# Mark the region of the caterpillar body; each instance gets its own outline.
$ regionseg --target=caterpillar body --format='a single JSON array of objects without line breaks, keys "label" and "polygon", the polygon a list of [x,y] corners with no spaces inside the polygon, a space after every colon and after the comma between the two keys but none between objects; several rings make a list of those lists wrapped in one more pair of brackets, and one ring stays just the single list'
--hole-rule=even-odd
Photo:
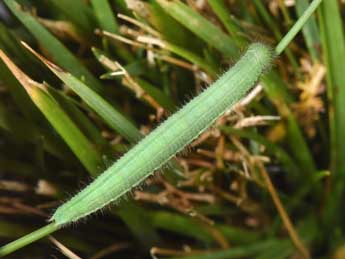
[{"label": "caterpillar body", "polygon": [[194,98],[181,109],[170,117],[118,160],[102,174],[95,179],[92,183],[78,193],[70,200],[60,206],[51,217],[51,221],[54,221],[58,225],[62,225],[74,222],[100,209],[111,202],[116,200],[136,186],[158,169],[208,128],[212,123],[237,102],[251,89],[258,80],[260,76],[270,65],[274,55],[270,48],[260,43],[255,43],[250,45],[247,51],[235,65],[202,93]]}]

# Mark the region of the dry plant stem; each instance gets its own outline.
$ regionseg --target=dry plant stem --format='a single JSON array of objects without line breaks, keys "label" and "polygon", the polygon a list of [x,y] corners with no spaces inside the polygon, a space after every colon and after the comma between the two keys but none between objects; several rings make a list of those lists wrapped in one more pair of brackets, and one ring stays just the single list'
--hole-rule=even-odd
[{"label": "dry plant stem", "polygon": [[116,243],[109,246],[99,251],[88,259],[100,259],[109,255],[113,253],[117,252],[121,250],[127,249],[131,247],[131,243],[125,242],[121,243]]},{"label": "dry plant stem", "polygon": [[72,251],[60,242],[54,238],[53,237],[49,237],[50,240],[61,252],[63,254],[68,258],[73,259],[83,259],[77,255]]},{"label": "dry plant stem", "polygon": [[310,255],[308,250],[304,245],[293,225],[285,209],[271,180],[263,164],[260,161],[256,163],[258,167],[261,175],[271,196],[273,201],[284,224],[293,243],[304,258],[309,259]]},{"label": "dry plant stem", "polygon": [[205,251],[195,250],[193,248],[192,252],[188,246],[189,249],[184,249],[183,251],[179,250],[168,249],[156,247],[152,247],[150,251],[151,257],[154,259],[158,259],[157,255],[162,256],[184,256],[188,255],[188,256],[192,255],[201,254]]},{"label": "dry plant stem", "polygon": [[151,27],[142,23],[137,20],[130,17],[122,14],[118,14],[117,16],[121,19],[131,23],[134,25],[138,26],[141,29],[149,33],[150,34],[160,38],[161,36],[162,35]]}]

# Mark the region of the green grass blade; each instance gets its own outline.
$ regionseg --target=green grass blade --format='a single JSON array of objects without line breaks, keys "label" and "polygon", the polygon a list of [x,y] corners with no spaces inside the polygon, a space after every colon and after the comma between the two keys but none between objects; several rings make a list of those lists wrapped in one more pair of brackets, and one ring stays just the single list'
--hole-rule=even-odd
[{"label": "green grass blade", "polygon": [[112,33],[117,33],[119,29],[118,27],[119,27],[114,16],[113,10],[112,10],[108,0],[91,0],[91,3],[98,21],[99,26],[104,30],[108,31]]},{"label": "green grass blade", "polygon": [[30,233],[30,237],[26,236],[23,237],[18,239],[14,242],[8,244],[0,248],[0,257],[6,256],[7,255],[21,248],[46,236],[58,230],[59,228],[53,223],[50,224],[45,226],[35,231]]},{"label": "green grass blade", "polygon": [[[155,227],[164,230],[173,232],[181,235],[190,237],[203,242],[208,245],[214,244],[214,237],[210,231],[210,229],[199,221],[195,219],[175,213],[164,211],[153,211],[149,213],[149,219]],[[250,242],[254,242],[260,237],[257,233],[226,225],[215,225],[215,227],[218,230],[230,241],[235,244],[241,244]]]},{"label": "green grass blade", "polygon": [[13,75],[11,73],[4,63],[0,60],[0,75],[1,81],[6,85],[4,86],[8,89],[12,96],[15,102],[21,111],[24,116],[28,119],[30,119],[36,121],[40,120],[39,112],[38,110],[34,105],[23,88]]},{"label": "green grass blade", "polygon": [[48,85],[45,86],[54,99],[58,102],[61,107],[65,112],[72,120],[78,127],[85,136],[89,139],[91,143],[93,143],[95,149],[99,151],[103,155],[112,155],[111,148],[108,143],[101,134],[100,130],[96,127],[94,123],[92,123],[88,117],[80,110],[76,101],[68,97],[60,91],[58,91]]},{"label": "green grass blade", "polygon": [[219,251],[209,252],[194,255],[190,256],[175,257],[171,257],[168,259],[221,259],[248,258],[252,258],[256,255],[267,250],[271,249],[271,247],[275,246],[281,242],[282,241],[274,240],[269,240],[265,241],[257,242],[255,244],[232,248]]},{"label": "green grass blade", "polygon": [[[14,239],[34,231],[34,226],[23,223],[14,223],[3,219],[0,223],[0,236],[3,238],[10,238]],[[95,248],[87,242],[81,240],[77,237],[71,235],[67,235],[56,233],[54,236],[60,241],[67,245],[68,247],[90,254],[95,252]],[[42,241],[50,246],[50,241],[46,239]],[[27,254],[27,251],[23,251],[21,254],[24,258]],[[46,231],[50,232],[49,227]]]},{"label": "green grass blade", "polygon": [[1,58],[23,86],[32,100],[69,146],[85,167],[92,175],[96,175],[101,168],[101,155],[95,150],[93,146],[81,132],[75,124],[61,108],[54,98],[50,95],[45,86],[34,81],[27,76],[0,50],[0,56]]},{"label": "green grass blade", "polygon": [[282,53],[288,46],[291,41],[297,34],[301,29],[307,22],[311,16],[319,6],[321,4],[322,0],[313,0],[313,1],[308,7],[298,20],[296,22],[286,35],[281,39],[275,50],[278,55]]},{"label": "green grass blade", "polygon": [[143,207],[141,207],[134,202],[127,202],[122,204],[117,208],[116,208],[115,212],[122,220],[127,226],[136,238],[146,249],[150,249],[151,247],[155,245],[159,242],[160,238],[158,231],[155,230],[155,226],[150,222],[148,217],[147,212]]},{"label": "green grass blade", "polygon": [[344,157],[345,151],[345,146],[343,142],[345,135],[345,77],[344,69],[345,65],[345,50],[344,29],[340,11],[337,0],[328,0],[323,2],[321,10],[321,20],[322,42],[324,57],[327,67],[327,90],[329,105],[328,111],[329,115],[330,131],[330,154],[332,178],[332,184],[331,191],[325,211],[325,223],[333,230],[333,225],[343,218],[341,206],[344,195],[345,167],[345,161]]},{"label": "green grass blade", "polygon": [[30,14],[22,10],[20,6],[16,1],[10,0],[5,0],[6,5],[8,6],[13,13],[32,34],[37,40],[48,52],[55,62],[78,78],[83,78],[89,87],[98,92],[102,92],[102,86],[98,80],[87,70],[73,54],[58,40],[46,29]]},{"label": "green grass blade", "polygon": [[165,94],[159,89],[147,81],[143,79],[139,78],[135,78],[135,79],[146,93],[151,96],[155,101],[156,99],[158,104],[159,103],[162,107],[168,111],[173,112],[177,108],[174,102]]},{"label": "green grass blade", "polygon": [[[284,83],[275,71],[263,76],[262,80],[265,91],[268,96],[270,100],[272,100],[282,117],[286,119],[287,124],[287,128],[289,140],[287,143],[290,147],[292,153],[298,162],[303,172],[303,176],[310,175],[306,178],[310,178],[313,173],[315,172],[316,168],[314,160],[300,128],[297,121],[288,105],[292,103],[293,99],[289,93],[288,94],[287,88]],[[297,142],[298,144],[298,150],[295,149]]]},{"label": "green grass blade", "polygon": [[[273,20],[273,19],[269,13],[266,9],[262,1],[260,0],[253,0],[253,2],[255,5],[258,11],[262,17],[266,24],[270,29],[273,33],[276,39],[277,40],[281,40],[282,36],[282,34],[280,31],[278,25],[277,27],[277,22]],[[286,54],[291,64],[297,72],[298,68],[298,64],[294,56],[290,50],[288,48],[284,48]]]},{"label": "green grass blade", "polygon": [[77,28],[85,35],[93,35],[93,31],[95,27],[95,18],[91,8],[87,4],[87,3],[82,0],[72,0],[74,1],[66,0],[52,0],[51,2],[53,6],[57,7],[60,12],[65,15],[67,19],[71,21],[73,24],[77,25]]},{"label": "green grass blade", "polygon": [[[318,61],[320,57],[318,49],[321,43],[320,40],[318,27],[316,21],[315,17],[310,17],[310,18],[302,30],[309,53],[314,62]],[[306,9],[308,8],[309,0],[298,0],[300,1],[296,1],[295,8],[299,17],[301,17]]]},{"label": "green grass blade", "polygon": [[[65,161],[71,159],[65,159],[69,157],[70,151],[59,138],[57,138],[55,134],[50,131],[43,128],[39,128],[32,124],[30,120],[29,121],[15,114],[9,112],[4,105],[0,103],[0,128],[9,132],[17,138],[15,139],[33,144],[36,144],[38,139],[44,139],[43,146],[47,152]],[[25,131],[21,130],[25,128]]]},{"label": "green grass blade", "polygon": [[220,29],[198,13],[194,11],[186,5],[179,1],[158,0],[157,1],[164,10],[170,15],[178,21],[195,34],[197,35],[205,41],[211,46],[215,48],[221,52],[228,57],[236,58],[239,54],[237,50],[236,44],[230,37],[220,30]]},{"label": "green grass blade", "polygon": [[37,53],[27,45],[24,42],[23,44],[35,55],[55,74],[90,106],[107,124],[130,142],[135,143],[140,140],[142,136],[138,129],[124,116],[113,108],[112,106],[99,95],[91,89],[80,80],[75,77],[71,74],[63,70],[47,60],[42,56]]},{"label": "green grass blade", "polygon": [[218,69],[212,64],[211,64],[201,57],[186,49],[171,43],[167,42],[165,43],[166,48],[177,55],[181,56],[182,57],[204,70],[210,75],[215,78],[218,74]]},{"label": "green grass blade", "polygon": [[212,0],[208,0],[208,3],[221,21],[229,33],[231,37],[233,37],[237,43],[238,46],[240,47],[246,44],[247,44],[247,40],[243,38],[241,34],[240,33],[240,29],[236,23],[235,22],[225,4],[224,0],[215,0],[217,1]]},{"label": "green grass blade", "polygon": [[173,18],[160,6],[156,0],[150,0],[150,15],[146,18],[153,27],[160,32],[163,39],[171,43],[187,50],[196,54],[200,55],[202,54],[202,50],[206,45],[195,35]]}]

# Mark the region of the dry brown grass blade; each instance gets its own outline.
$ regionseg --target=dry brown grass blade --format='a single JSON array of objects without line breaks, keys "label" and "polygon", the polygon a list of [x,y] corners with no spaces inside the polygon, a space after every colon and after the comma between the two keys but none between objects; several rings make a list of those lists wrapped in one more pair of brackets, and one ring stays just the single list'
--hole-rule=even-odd
[{"label": "dry brown grass blade", "polygon": [[283,205],[273,184],[262,162],[258,161],[257,164],[258,167],[261,175],[271,196],[274,203],[278,211],[291,239],[293,243],[304,258],[307,259],[311,258],[308,250],[303,243],[294,227],[292,222]]}]

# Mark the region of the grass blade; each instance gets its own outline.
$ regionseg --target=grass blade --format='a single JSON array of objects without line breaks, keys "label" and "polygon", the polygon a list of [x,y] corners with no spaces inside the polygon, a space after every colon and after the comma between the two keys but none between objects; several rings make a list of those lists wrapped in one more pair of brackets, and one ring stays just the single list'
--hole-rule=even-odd
[{"label": "grass blade", "polygon": [[115,110],[112,106],[99,95],[78,79],[71,74],[63,70],[47,60],[32,49],[27,45],[23,43],[27,49],[28,49],[35,55],[54,73],[67,85],[77,94],[108,123],[108,125],[118,132],[122,136],[126,138],[129,142],[134,143],[141,139],[141,134],[133,124],[119,112]]},{"label": "grass blade", "polygon": [[263,241],[255,243],[255,244],[238,247],[227,249],[220,251],[208,252],[200,254],[198,254],[190,256],[174,257],[175,258],[171,257],[168,259],[223,259],[246,258],[252,258],[253,256],[270,249],[274,246],[278,245],[278,244],[283,241],[271,240],[266,240],[268,241]]},{"label": "grass blade", "polygon": [[109,0],[92,0],[91,3],[98,21],[99,26],[104,30],[108,31],[112,33],[117,33],[119,28],[110,5],[108,1]]},{"label": "grass blade", "polygon": [[238,26],[234,21],[232,18],[231,14],[229,13],[225,3],[224,0],[218,0],[216,1],[212,0],[208,0],[208,3],[211,7],[218,17],[222,22],[229,33],[231,37],[233,37],[237,43],[238,46],[240,47],[246,44],[247,44],[247,40],[243,38],[240,34],[240,30]]},{"label": "grass blade", "polygon": [[[177,234],[185,235],[195,239],[203,242],[208,245],[211,245],[215,240],[209,228],[197,220],[192,218],[174,213],[163,211],[153,211],[149,212],[149,216],[150,220],[154,226],[160,229],[173,232]],[[227,239],[233,243],[237,244],[254,242],[260,237],[257,233],[230,226],[223,224],[225,225],[215,225],[216,229],[220,231]]]},{"label": "grass blade", "polygon": [[[236,58],[238,55],[236,44],[230,37],[221,31],[218,27],[211,23],[205,18],[181,2],[180,1],[176,1],[158,0],[158,2],[162,8],[174,18],[181,23],[187,28],[205,41],[211,46],[223,53],[228,57]],[[203,28],[202,30],[199,28]]]},{"label": "grass blade", "polygon": [[342,143],[345,138],[345,88],[345,75],[344,71],[345,63],[345,46],[344,31],[338,1],[334,0],[328,0],[323,2],[321,10],[321,18],[322,44],[324,52],[324,56],[328,71],[327,76],[327,90],[329,105],[328,111],[329,115],[330,131],[330,150],[331,170],[332,174],[331,179],[332,183],[331,192],[328,199],[328,205],[325,209],[325,221],[329,228],[333,230],[333,225],[343,218],[342,203],[344,195],[345,167],[345,161],[344,157],[345,151],[345,145]]},{"label": "grass blade", "polygon": [[314,0],[305,11],[285,36],[284,36],[276,47],[276,52],[278,55],[282,53],[288,46],[291,41],[297,34],[301,29],[307,22],[311,16],[319,6],[322,1],[323,0]]},{"label": "grass blade", "polygon": [[95,27],[95,18],[91,8],[84,1],[80,0],[75,0],[71,1],[67,0],[52,0],[51,3],[59,9],[69,20],[73,22],[73,24],[77,25],[78,29],[80,30],[86,35],[92,36],[93,35],[93,31]]},{"label": "grass blade", "polygon": [[[316,23],[316,21],[314,17],[310,17],[310,18],[302,30],[308,50],[309,53],[314,62],[318,61],[320,57],[318,49],[321,43],[320,40],[318,27]],[[309,0],[300,0],[295,2],[295,8],[299,17],[301,17],[306,9],[308,8]]]},{"label": "grass blade", "polygon": [[198,55],[202,54],[202,50],[205,46],[204,42],[201,41],[198,37],[194,35],[186,28],[173,18],[160,6],[158,2],[154,0],[150,0],[150,16],[146,18],[149,22],[153,26],[159,31],[162,32],[161,35],[163,39],[173,44],[185,49]]},{"label": "grass blade", "polygon": [[[39,128],[32,124],[30,120],[28,121],[14,114],[9,112],[3,104],[0,104],[0,128],[1,128],[9,132],[13,135],[18,139],[32,144],[36,144],[38,139],[44,139],[43,146],[46,151],[51,154],[65,161],[69,161],[71,159],[65,159],[69,157],[70,151],[66,145],[49,130],[43,128]],[[26,129],[24,133],[22,129]]]},{"label": "grass blade", "polygon": [[0,257],[6,256],[7,255],[29,244],[42,238],[58,230],[58,227],[53,223],[50,224],[45,226],[32,232],[31,233],[30,238],[27,238],[27,236],[25,236],[16,240],[16,242],[13,242],[6,245],[1,248],[0,249]]},{"label": "grass blade", "polygon": [[[255,5],[258,11],[262,17],[266,24],[270,29],[273,33],[276,39],[276,40],[280,40],[282,38],[282,34],[279,29],[276,22],[273,19],[269,13],[266,9],[262,1],[260,0],[253,0],[253,2]],[[298,64],[294,56],[290,50],[286,48],[284,48],[286,54],[291,64],[297,72],[298,66]]]},{"label": "grass blade", "polygon": [[90,120],[79,108],[75,101],[68,97],[60,91],[58,91],[46,84],[46,86],[49,92],[52,96],[58,103],[65,112],[78,127],[81,131],[89,140],[94,145],[94,149],[98,150],[102,155],[107,156],[111,156],[112,154],[111,148],[108,143],[103,137],[99,129]]},{"label": "grass blade", "polygon": [[0,50],[0,57],[23,86],[36,106],[37,106],[66,142],[88,171],[94,176],[101,168],[101,156],[96,151],[92,145],[80,131],[70,118],[66,114],[52,96],[47,90],[44,85],[38,83],[32,80],[25,74]]},{"label": "grass blade", "polygon": [[13,13],[32,34],[37,40],[49,53],[55,62],[59,65],[65,69],[69,71],[78,78],[84,78],[87,85],[97,92],[102,92],[103,88],[99,81],[89,72],[69,50],[59,41],[46,29],[30,14],[22,10],[20,6],[16,1],[10,0],[5,0],[6,5],[8,6]]}]

